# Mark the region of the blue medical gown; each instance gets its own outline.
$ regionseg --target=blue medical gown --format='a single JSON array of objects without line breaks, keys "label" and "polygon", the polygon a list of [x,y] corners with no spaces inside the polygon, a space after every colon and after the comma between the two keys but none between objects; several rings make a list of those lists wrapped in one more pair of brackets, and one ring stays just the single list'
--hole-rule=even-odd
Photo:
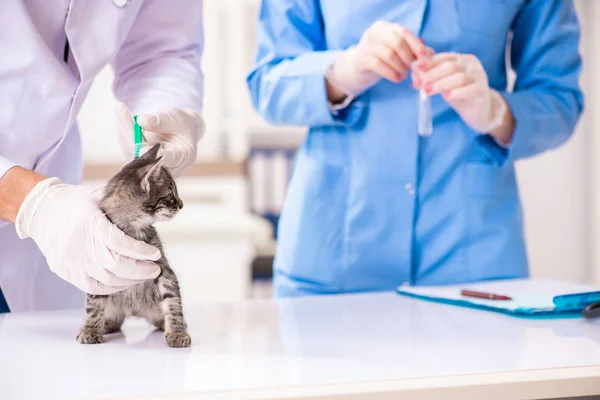
[{"label": "blue medical gown", "polygon": [[[521,207],[513,163],[556,147],[569,139],[584,105],[578,82],[581,68],[578,21],[572,2],[560,0],[262,0],[259,19],[257,60],[247,80],[255,107],[270,123],[309,126],[309,134],[299,151],[280,221],[274,276],[275,292],[280,296],[390,290],[405,282],[417,285],[447,284],[491,279],[525,277],[528,273]],[[408,79],[397,85],[383,79],[339,113],[332,113],[327,103],[324,74],[340,51],[358,42],[363,32],[378,19],[401,24],[425,40],[435,51],[476,54],[488,74],[491,85],[505,96],[517,121],[514,140],[508,149],[498,146],[489,135],[479,135],[472,131],[439,95],[432,98],[434,133],[427,139],[417,135],[417,96]],[[517,77],[512,90],[508,90],[506,51]]]}]

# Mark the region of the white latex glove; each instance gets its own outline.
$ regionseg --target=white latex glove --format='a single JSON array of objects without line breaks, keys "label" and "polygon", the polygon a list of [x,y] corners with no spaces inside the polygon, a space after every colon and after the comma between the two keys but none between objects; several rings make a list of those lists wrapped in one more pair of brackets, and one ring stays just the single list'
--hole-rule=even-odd
[{"label": "white latex glove", "polygon": [[417,58],[433,56],[433,50],[424,45],[422,41],[407,29],[397,24],[382,21],[378,21],[366,30],[357,45],[348,49],[340,54],[326,75],[327,80],[334,86],[341,90],[349,96],[354,97],[360,94],[375,84],[382,78],[398,83],[406,78],[411,65]]},{"label": "white latex glove", "polygon": [[478,133],[489,133],[501,125],[508,110],[505,100],[498,92],[489,87],[488,77],[478,58],[473,55],[469,55],[453,53],[439,53],[429,59],[417,61],[414,66],[413,86],[418,89],[424,88],[425,92],[429,95],[441,94],[447,102],[459,115],[465,123]]},{"label": "white latex glove", "polygon": [[[175,178],[181,177],[195,162],[197,155],[197,145],[204,133],[204,121],[199,113],[190,109],[171,108],[155,114],[142,114],[138,116],[137,121],[142,128],[144,138],[148,145],[145,150],[158,143],[162,144],[159,155],[163,157],[163,164]],[[134,153],[134,135],[133,127],[134,121],[130,109],[123,103],[119,103],[116,109],[118,134],[122,148],[126,156],[133,159]]]},{"label": "white latex glove", "polygon": [[156,248],[127,236],[107,219],[96,203],[91,189],[62,183],[58,178],[50,178],[38,183],[25,199],[16,217],[16,231],[21,239],[31,237],[44,255],[51,270],[65,280],[89,294],[110,294],[124,289],[128,286],[157,277],[160,273],[160,267],[153,262],[161,257],[160,251]]}]

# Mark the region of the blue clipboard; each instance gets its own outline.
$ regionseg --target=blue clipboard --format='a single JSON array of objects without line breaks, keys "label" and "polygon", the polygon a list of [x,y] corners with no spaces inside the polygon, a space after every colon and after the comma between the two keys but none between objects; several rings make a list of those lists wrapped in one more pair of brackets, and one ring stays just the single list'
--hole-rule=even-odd
[{"label": "blue clipboard", "polygon": [[[587,318],[600,317],[600,290],[594,287],[566,282],[525,279],[488,281],[459,285],[437,286],[408,286],[404,285],[397,288],[398,294],[414,298],[445,304],[502,313],[517,317],[534,318],[570,318],[583,316]],[[464,297],[459,293],[464,289],[507,295],[511,297],[512,301],[504,301]]]}]

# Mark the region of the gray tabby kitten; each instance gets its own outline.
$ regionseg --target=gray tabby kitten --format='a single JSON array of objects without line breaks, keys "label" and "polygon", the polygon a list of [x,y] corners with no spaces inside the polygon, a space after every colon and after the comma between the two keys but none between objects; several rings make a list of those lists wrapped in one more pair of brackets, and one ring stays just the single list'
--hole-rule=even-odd
[{"label": "gray tabby kitten", "polygon": [[162,271],[157,278],[143,282],[111,295],[87,295],[86,304],[86,322],[76,340],[84,344],[102,343],[104,334],[119,332],[125,318],[129,316],[137,316],[146,318],[160,330],[164,330],[167,343],[170,347],[187,347],[192,344],[183,315],[179,286],[175,273],[169,266],[159,237],[152,224],[157,221],[170,220],[184,206],[178,194],[175,182],[169,172],[161,166],[161,162],[157,155],[160,145],[156,145],[143,155],[128,164],[107,183],[104,195],[99,205],[110,221],[129,236],[157,247],[163,256],[157,261]]}]

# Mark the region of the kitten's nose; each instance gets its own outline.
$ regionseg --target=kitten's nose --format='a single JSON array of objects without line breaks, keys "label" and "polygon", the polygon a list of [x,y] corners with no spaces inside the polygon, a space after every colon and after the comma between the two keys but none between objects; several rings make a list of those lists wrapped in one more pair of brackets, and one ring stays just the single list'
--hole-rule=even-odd
[{"label": "kitten's nose", "polygon": [[180,198],[178,201],[179,210],[180,209],[184,208],[183,207],[183,202]]}]

